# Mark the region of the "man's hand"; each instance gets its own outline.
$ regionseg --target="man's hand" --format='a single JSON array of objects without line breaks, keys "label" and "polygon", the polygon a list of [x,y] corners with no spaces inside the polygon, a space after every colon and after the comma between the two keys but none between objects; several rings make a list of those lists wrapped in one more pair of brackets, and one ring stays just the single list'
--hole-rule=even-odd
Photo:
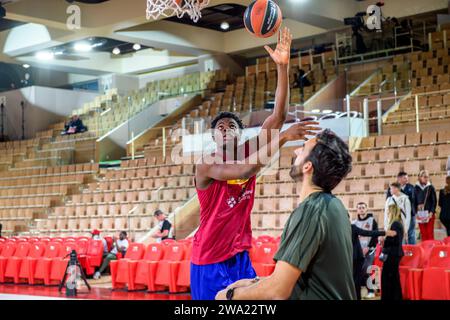
[{"label": "man's hand", "polygon": [[236,282],[232,284],[227,287],[227,290],[232,288],[247,287],[254,284],[256,282],[255,279],[241,279],[243,280],[236,281]]},{"label": "man's hand", "polygon": [[282,31],[279,31],[278,36],[278,40],[277,45],[275,50],[273,50],[268,46],[263,46],[267,51],[275,63],[280,66],[287,66],[290,61],[290,51],[292,39],[292,35],[286,26]]},{"label": "man's hand", "polygon": [[227,290],[228,292],[228,288],[224,289],[218,292],[215,297],[215,300],[227,300],[226,295]]},{"label": "man's hand", "polygon": [[393,230],[389,230],[387,231],[386,232],[386,237],[395,237],[397,234],[397,232]]},{"label": "man's hand", "polygon": [[303,122],[299,122],[294,124],[286,130],[280,133],[280,139],[285,139],[284,142],[302,140],[306,140],[306,136],[311,135],[309,136],[314,136],[318,133],[316,132],[321,130],[321,128],[317,126],[320,123],[313,121],[307,121]]}]

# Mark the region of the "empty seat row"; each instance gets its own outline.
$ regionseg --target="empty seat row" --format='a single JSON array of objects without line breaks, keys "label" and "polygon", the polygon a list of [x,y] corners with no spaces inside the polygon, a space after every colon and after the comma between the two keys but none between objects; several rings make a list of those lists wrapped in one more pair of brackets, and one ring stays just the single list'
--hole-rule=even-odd
[{"label": "empty seat row", "polygon": [[176,176],[158,177],[160,176],[146,177],[126,178],[106,180],[101,181],[98,183],[94,183],[88,187],[90,190],[94,191],[98,189],[103,191],[114,190],[126,190],[149,189],[156,189],[158,188],[184,186],[186,187],[194,185],[194,175],[184,175],[182,176]]},{"label": "empty seat row", "polygon": [[385,135],[373,137],[367,137],[362,140],[360,147],[361,149],[393,147],[401,147],[407,145],[414,145],[444,143],[450,143],[450,131],[441,131],[439,132],[427,132],[407,134],[395,135]]},{"label": "empty seat row", "polygon": [[86,163],[84,164],[71,165],[59,166],[54,166],[46,168],[25,169],[21,170],[8,171],[2,172],[2,176],[0,179],[1,180],[20,177],[45,176],[58,175],[64,175],[68,174],[72,175],[76,173],[87,172],[98,172],[99,168],[99,163]]},{"label": "empty seat row", "polygon": [[450,144],[441,144],[439,145],[433,145],[409,147],[393,148],[389,148],[355,152],[352,154],[354,162],[366,162],[385,161],[404,160],[423,159],[446,158],[450,155]]}]

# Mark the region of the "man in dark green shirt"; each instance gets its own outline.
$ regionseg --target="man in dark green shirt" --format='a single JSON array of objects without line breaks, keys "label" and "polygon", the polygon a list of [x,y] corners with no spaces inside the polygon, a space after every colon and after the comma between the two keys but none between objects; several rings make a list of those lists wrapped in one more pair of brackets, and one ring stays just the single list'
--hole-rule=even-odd
[{"label": "man in dark green shirt", "polygon": [[272,275],[263,279],[249,279],[241,280],[231,285],[217,294],[216,299],[241,300],[297,299],[330,300],[356,300],[356,293],[353,280],[351,229],[348,212],[340,200],[333,196],[331,192],[351,170],[352,159],[346,144],[330,130],[325,130],[296,150],[296,159],[290,173],[291,177],[300,184],[300,205],[292,214],[285,226],[278,251],[274,259],[278,262]]}]

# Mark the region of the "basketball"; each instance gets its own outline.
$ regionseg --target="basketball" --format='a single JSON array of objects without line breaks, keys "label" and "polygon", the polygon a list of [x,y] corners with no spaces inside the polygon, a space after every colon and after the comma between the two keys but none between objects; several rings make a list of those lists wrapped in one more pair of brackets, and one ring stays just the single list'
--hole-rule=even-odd
[{"label": "basketball", "polygon": [[256,0],[249,5],[246,10],[244,14],[244,24],[247,30],[252,34],[257,37],[262,38],[266,38],[270,37],[276,33],[281,25],[282,19],[282,13],[278,5],[274,1],[270,0]]}]

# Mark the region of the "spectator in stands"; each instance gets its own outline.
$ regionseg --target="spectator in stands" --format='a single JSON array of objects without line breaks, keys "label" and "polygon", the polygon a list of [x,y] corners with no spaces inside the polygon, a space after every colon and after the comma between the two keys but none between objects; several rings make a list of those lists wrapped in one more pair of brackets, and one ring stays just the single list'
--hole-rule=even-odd
[{"label": "spectator in stands", "polygon": [[[356,223],[352,223],[352,234],[353,256],[353,276],[356,292],[357,300],[361,300],[361,287],[363,284],[366,272],[363,268],[365,259],[365,255],[362,248],[361,243],[361,238],[376,239],[381,236],[395,236],[395,232],[390,230],[386,231],[380,231],[377,229],[365,229],[358,227]],[[371,298],[374,298],[374,293],[372,289],[372,294]]]},{"label": "spectator in stands", "polygon": [[61,134],[64,135],[81,133],[87,131],[87,127],[83,125],[83,123],[79,116],[78,115],[74,115],[70,118],[72,119],[66,124],[65,129]]},{"label": "spectator in stands", "polygon": [[[408,230],[411,219],[411,204],[409,200],[408,196],[401,192],[401,185],[397,182],[395,182],[390,185],[390,192],[392,195],[386,200],[384,216],[384,226],[385,230],[389,230],[389,212],[391,206],[397,206],[401,212],[401,216],[404,228]],[[406,244],[407,240],[405,237],[404,241]]]},{"label": "spectator in stands", "polygon": [[129,243],[127,239],[127,234],[125,231],[121,231],[119,235],[119,239],[115,238],[114,237],[114,242],[112,250],[108,253],[104,254],[103,260],[102,264],[99,269],[94,275],[94,279],[96,279],[96,280],[100,278],[102,273],[108,268],[111,261],[116,260],[117,260],[117,256],[119,253],[124,257],[129,246]]},{"label": "spectator in stands", "polygon": [[402,293],[399,270],[400,260],[404,254],[402,244],[404,237],[404,230],[407,229],[403,227],[403,214],[399,206],[394,204],[390,204],[388,210],[388,220],[386,229],[393,232],[391,237],[386,237],[380,258],[383,262],[383,266],[381,278],[381,300],[402,300]]},{"label": "spectator in stands", "polygon": [[170,232],[172,227],[171,223],[167,220],[166,215],[159,209],[154,212],[154,216],[155,218],[158,222],[158,230],[151,236],[154,238],[159,242],[160,242],[169,238],[170,236]]},{"label": "spectator in stands", "polygon": [[299,67],[297,67],[297,72],[295,75],[293,86],[293,88],[302,88],[307,87],[312,85],[308,78],[307,77],[305,71]]},{"label": "spectator in stands", "polygon": [[[409,183],[409,177],[407,173],[402,171],[397,174],[397,181],[401,187],[401,192],[408,196],[411,206],[411,218],[408,231],[407,232],[408,244],[416,244],[416,234],[415,230],[416,224],[416,208],[415,193],[415,189],[413,185]],[[392,195],[389,187],[387,191],[387,198],[391,197]]]},{"label": "spectator in stands", "polygon": [[418,181],[415,187],[415,196],[417,207],[417,220],[419,224],[421,236],[422,241],[429,240],[434,240],[434,228],[435,214],[437,205],[437,201],[436,192],[434,186],[430,183],[429,178],[429,174],[427,170],[422,170],[419,174]]},{"label": "spectator in stands", "polygon": [[[372,265],[375,257],[375,252],[376,246],[378,242],[378,238],[377,234],[372,236],[360,236],[357,238],[362,255],[358,255],[358,257],[363,259],[360,262],[359,268],[356,269],[360,271],[358,275],[360,281],[358,282],[360,286],[365,284],[368,276],[367,272],[367,268]],[[378,225],[372,213],[368,213],[368,206],[365,202],[361,202],[356,205],[357,211],[357,218],[353,222],[354,225],[359,228],[368,231],[378,231]],[[375,293],[371,288],[367,288],[368,294],[366,298],[371,299],[375,297]],[[354,268],[355,266],[355,243],[353,243],[354,252]],[[360,287],[356,286],[358,296],[359,295],[358,288]]]},{"label": "spectator in stands", "polygon": [[103,249],[104,255],[108,253],[109,252],[108,247],[108,245],[106,239],[101,237],[100,232],[99,230],[95,229],[91,232],[92,238],[94,240],[102,240],[102,242],[104,250]]},{"label": "spectator in stands", "polygon": [[298,148],[295,152],[296,158],[289,175],[299,183],[299,206],[290,216],[285,226],[278,251],[274,257],[276,264],[274,272],[268,277],[260,280],[250,279],[237,281],[218,293],[215,299],[242,300],[299,299],[312,300],[336,300],[340,299],[351,300],[357,299],[352,274],[352,250],[351,227],[348,212],[340,200],[332,195],[332,191],[351,170],[352,158],[347,145],[331,131],[327,129],[312,139],[306,141],[303,147]]},{"label": "spectator in stands", "polygon": [[446,177],[446,185],[441,191],[440,189],[439,198],[440,216],[440,220],[445,227],[446,228],[447,236],[450,236],[450,175]]}]

